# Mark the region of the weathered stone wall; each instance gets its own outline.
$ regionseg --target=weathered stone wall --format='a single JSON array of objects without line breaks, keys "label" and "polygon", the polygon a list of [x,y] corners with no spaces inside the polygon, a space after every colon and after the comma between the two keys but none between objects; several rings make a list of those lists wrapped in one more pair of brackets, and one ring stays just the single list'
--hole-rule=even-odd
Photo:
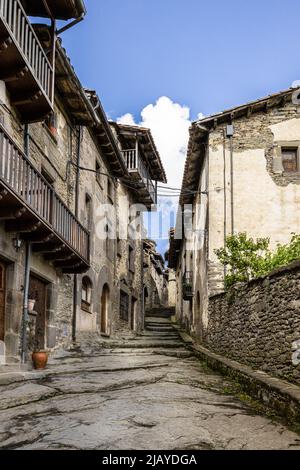
[{"label": "weathered stone wall", "polygon": [[255,280],[245,285],[239,285],[231,291],[209,298],[209,320],[207,330],[203,339],[208,348],[214,352],[274,375],[299,384],[300,376],[300,262],[296,262],[288,267],[277,270],[268,277]]},{"label": "weathered stone wall", "polygon": [[[54,189],[70,209],[74,212],[75,167],[67,164],[69,160],[75,162],[76,158],[76,132],[70,123],[64,110],[63,104],[57,99],[55,103],[55,111],[57,118],[57,131],[55,137],[44,123],[29,124],[29,158],[37,170],[45,172],[53,182]],[[30,261],[30,273],[44,281],[47,286],[47,297],[45,335],[45,347],[51,350],[70,343],[71,339],[73,287],[73,276],[63,274],[54,268],[51,262],[45,261],[42,255],[33,254]],[[0,222],[0,258],[7,265],[5,327],[5,337],[6,359],[8,363],[18,361],[20,350],[20,340],[23,306],[24,279],[25,261],[25,248],[23,244],[20,250],[16,251],[13,246],[13,239],[17,233],[8,234],[5,230],[5,223]],[[21,123],[15,110],[11,103],[11,98],[8,94],[4,83],[0,81],[0,99],[7,107],[1,109],[1,123],[16,143],[23,151],[24,139],[24,127]]]},{"label": "weathered stone wall", "polygon": [[[117,222],[118,226],[117,255],[116,273],[115,277],[117,290],[116,307],[114,318],[114,327],[115,331],[120,329],[127,328],[140,332],[143,327],[144,323],[143,290],[143,241],[133,233],[128,225],[131,215],[130,208],[135,204],[134,193],[126,186],[119,182],[117,186]],[[120,296],[121,291],[127,295],[129,300],[128,309],[128,322],[124,322],[120,317]],[[143,219],[142,215],[131,222],[134,226],[138,227],[141,235],[143,231]],[[132,250],[131,259],[129,251]]]}]

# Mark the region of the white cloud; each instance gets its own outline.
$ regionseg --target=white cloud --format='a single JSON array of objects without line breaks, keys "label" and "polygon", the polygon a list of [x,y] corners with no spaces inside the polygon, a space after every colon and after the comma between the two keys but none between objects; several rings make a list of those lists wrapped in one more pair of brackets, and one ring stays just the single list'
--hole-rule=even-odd
[{"label": "white cloud", "polygon": [[[190,117],[190,111],[188,107],[175,103],[169,98],[164,96],[159,98],[155,104],[150,104],[143,109],[141,113],[142,120],[139,125],[150,128],[165,168],[168,180],[168,186],[179,188],[181,187],[183,173],[189,135],[188,131],[191,124]],[[125,124],[134,124],[134,119],[132,115],[128,113],[118,119],[117,122]]]},{"label": "white cloud", "polygon": [[128,125],[135,125],[134,117],[129,113],[126,114],[122,116],[123,117],[118,118],[117,122],[121,124]]},{"label": "white cloud", "polygon": [[[150,129],[159,152],[167,175],[168,183],[166,187],[181,188],[182,181],[189,137],[189,128],[191,124],[190,115],[190,109],[177,103],[173,102],[170,98],[163,96],[158,99],[155,104],[150,104],[141,111],[141,121],[135,124],[150,128]],[[153,232],[147,235],[157,239],[161,238],[164,239],[168,238],[168,231],[171,225],[174,226],[175,222],[178,200],[174,195],[179,194],[179,190],[174,192],[168,189],[159,188],[159,193],[168,195],[173,193],[173,197],[160,197],[159,201],[160,209],[163,220],[163,233],[155,236]],[[135,121],[132,114],[128,113],[118,119],[118,123],[134,125]],[[152,220],[152,229],[159,225],[159,220]],[[199,119],[204,116],[201,113],[198,116]]]},{"label": "white cloud", "polygon": [[198,113],[197,118],[197,120],[201,120],[205,118],[205,115],[202,113]]}]

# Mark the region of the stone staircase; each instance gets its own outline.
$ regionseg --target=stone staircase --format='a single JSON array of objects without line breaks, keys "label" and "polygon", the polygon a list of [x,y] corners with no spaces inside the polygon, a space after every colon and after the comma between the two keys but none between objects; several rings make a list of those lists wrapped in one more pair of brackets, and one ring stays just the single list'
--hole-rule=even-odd
[{"label": "stone staircase", "polygon": [[154,308],[146,311],[146,320],[147,318],[148,317],[169,318],[170,318],[175,315],[175,307],[157,307],[159,308]]},{"label": "stone staircase", "polygon": [[182,347],[183,345],[177,331],[173,327],[171,320],[171,317],[175,314],[175,310],[172,308],[157,308],[147,312],[145,320],[145,330],[142,335],[144,339],[163,348],[175,348]]}]

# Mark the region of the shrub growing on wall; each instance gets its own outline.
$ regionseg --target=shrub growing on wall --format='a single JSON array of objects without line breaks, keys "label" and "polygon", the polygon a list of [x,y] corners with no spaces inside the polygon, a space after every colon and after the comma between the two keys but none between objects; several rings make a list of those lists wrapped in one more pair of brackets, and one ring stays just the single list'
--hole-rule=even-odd
[{"label": "shrub growing on wall", "polygon": [[269,248],[270,242],[270,238],[260,238],[255,240],[252,238],[248,237],[246,233],[239,233],[239,234],[227,237],[225,247],[214,251],[219,260],[227,269],[227,273],[225,277],[225,288],[230,287],[238,282],[247,282],[252,279],[261,276],[269,274],[272,270],[278,267],[284,266],[295,260],[300,259],[300,235],[293,234],[292,238],[289,244],[283,245],[278,244],[276,249],[273,253]]}]

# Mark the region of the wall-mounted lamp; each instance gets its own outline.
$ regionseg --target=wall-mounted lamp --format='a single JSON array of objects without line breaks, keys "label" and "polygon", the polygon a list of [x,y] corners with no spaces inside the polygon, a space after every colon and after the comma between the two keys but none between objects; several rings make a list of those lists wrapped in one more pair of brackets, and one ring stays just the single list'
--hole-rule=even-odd
[{"label": "wall-mounted lamp", "polygon": [[22,245],[22,240],[18,237],[17,237],[13,239],[13,245],[16,251],[18,252],[20,249]]}]

